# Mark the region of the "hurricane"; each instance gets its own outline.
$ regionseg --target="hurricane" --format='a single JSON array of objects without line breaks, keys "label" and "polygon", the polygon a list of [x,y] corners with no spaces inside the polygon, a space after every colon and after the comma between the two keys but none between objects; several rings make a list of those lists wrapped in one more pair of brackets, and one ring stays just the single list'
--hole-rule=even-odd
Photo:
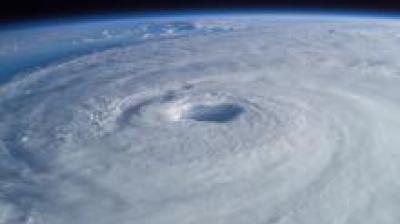
[{"label": "hurricane", "polygon": [[[306,17],[253,15],[223,17],[213,16],[152,19],[144,21],[107,22],[91,34],[71,35],[72,30],[84,25],[78,24],[63,30],[63,25],[53,26],[51,31],[42,31],[57,44],[62,40],[68,50],[75,46],[92,46],[81,53],[74,52],[72,57],[59,57],[32,69],[25,69],[0,86],[0,223],[15,224],[91,224],[133,224],[179,223],[202,224],[206,223],[313,224],[397,223],[400,219],[400,103],[400,22],[394,19],[317,16]],[[10,47],[16,31],[4,31],[0,36],[0,57],[4,62],[14,51],[12,59],[32,57],[34,50],[49,53],[45,40],[25,51],[22,41],[35,35],[30,31],[18,41],[18,49]],[[52,35],[54,30],[64,32],[67,37]]]}]

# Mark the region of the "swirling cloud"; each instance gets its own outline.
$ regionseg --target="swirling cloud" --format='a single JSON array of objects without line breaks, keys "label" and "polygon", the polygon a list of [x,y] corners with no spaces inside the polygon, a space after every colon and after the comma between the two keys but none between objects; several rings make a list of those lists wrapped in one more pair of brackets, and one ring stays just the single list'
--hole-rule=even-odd
[{"label": "swirling cloud", "polygon": [[[381,20],[342,20],[335,18],[273,18],[260,16],[255,18],[224,18],[219,22],[203,19],[193,23],[182,20],[169,23],[148,23],[139,30],[154,28],[153,38],[97,51],[40,68],[3,84],[0,89],[0,223],[38,223],[42,224],[89,223],[302,223],[397,223],[400,218],[399,151],[400,141],[399,72],[400,28],[397,21]],[[114,38],[111,23],[106,38]],[[164,31],[169,34],[156,36]]]}]

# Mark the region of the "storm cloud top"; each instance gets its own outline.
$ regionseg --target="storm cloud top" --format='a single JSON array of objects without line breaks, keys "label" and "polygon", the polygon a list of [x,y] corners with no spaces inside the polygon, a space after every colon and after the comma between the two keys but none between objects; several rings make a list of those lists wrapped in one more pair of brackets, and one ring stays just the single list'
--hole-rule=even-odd
[{"label": "storm cloud top", "polygon": [[[79,25],[66,30],[63,41],[54,38],[54,45],[63,42],[62,50],[53,50],[51,40],[62,29],[54,25],[38,43],[28,43],[25,47],[10,34],[0,34],[0,58],[25,58],[20,52],[39,52],[46,47],[50,56],[38,68],[25,72],[0,86],[0,223],[28,224],[190,223],[194,224],[215,223],[343,224],[370,223],[397,224],[400,219],[400,153],[399,148],[400,114],[400,23],[395,21],[351,19],[252,16],[239,16],[226,18],[168,19],[132,24],[128,22],[109,22],[95,26],[81,25],[88,29],[87,34],[74,35]],[[80,51],[75,57],[54,56],[53,52],[72,52],[73,46]],[[36,31],[26,30],[21,38],[37,35]]]}]

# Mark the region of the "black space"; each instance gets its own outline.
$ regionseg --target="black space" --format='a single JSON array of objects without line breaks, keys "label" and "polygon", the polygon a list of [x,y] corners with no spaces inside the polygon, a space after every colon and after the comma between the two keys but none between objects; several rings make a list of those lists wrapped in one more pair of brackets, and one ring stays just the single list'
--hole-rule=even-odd
[{"label": "black space", "polygon": [[103,15],[116,13],[139,13],[175,10],[183,11],[188,10],[205,10],[209,9],[218,10],[228,10],[233,9],[237,10],[256,9],[269,9],[306,10],[343,11],[371,12],[384,13],[400,13],[400,0],[395,1],[383,0],[319,0],[220,0],[123,0],[26,0],[1,0],[0,5],[0,21],[7,22],[14,21],[51,18],[52,17],[78,16],[90,14],[98,14]]}]

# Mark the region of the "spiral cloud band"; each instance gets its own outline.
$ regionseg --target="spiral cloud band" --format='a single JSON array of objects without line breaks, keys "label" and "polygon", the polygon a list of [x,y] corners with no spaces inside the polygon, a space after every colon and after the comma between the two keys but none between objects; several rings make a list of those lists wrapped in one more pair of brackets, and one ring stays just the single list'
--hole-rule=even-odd
[{"label": "spiral cloud band", "polygon": [[0,86],[0,223],[55,224],[77,223],[119,224],[190,223],[194,224],[215,223],[337,224],[344,223],[397,224],[400,219],[400,56],[400,22],[387,20],[322,18],[273,18],[260,16],[256,17],[186,20],[166,22],[146,22],[146,27],[159,25],[162,31],[143,34],[141,41],[111,47],[47,65],[19,76]]}]

